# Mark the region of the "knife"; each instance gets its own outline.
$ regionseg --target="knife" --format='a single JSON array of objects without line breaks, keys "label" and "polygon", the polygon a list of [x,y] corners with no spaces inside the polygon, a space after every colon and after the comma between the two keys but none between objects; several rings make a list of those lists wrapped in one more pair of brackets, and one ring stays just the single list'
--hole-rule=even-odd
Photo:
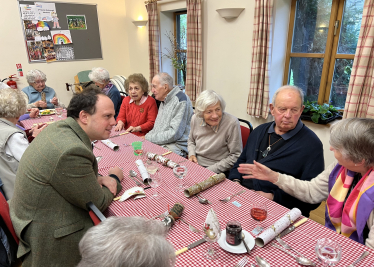
[{"label": "knife", "polygon": [[187,251],[188,250],[193,248],[207,241],[203,238],[191,244],[186,247],[179,250],[175,252],[176,257],[177,256],[182,253]]},{"label": "knife", "polygon": [[289,227],[287,228],[279,234],[279,238],[281,238],[291,232],[297,227],[304,223],[309,219],[306,218],[304,218],[300,220]]},{"label": "knife", "polygon": [[111,136],[109,138],[117,137],[123,135],[127,134],[130,132],[125,132],[123,133]]}]

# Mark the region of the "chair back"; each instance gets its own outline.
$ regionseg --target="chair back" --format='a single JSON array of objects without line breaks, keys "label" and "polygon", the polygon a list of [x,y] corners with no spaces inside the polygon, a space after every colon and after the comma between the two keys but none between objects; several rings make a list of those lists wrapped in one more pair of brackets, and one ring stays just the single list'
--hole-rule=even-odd
[{"label": "chair back", "polygon": [[250,134],[253,130],[253,128],[250,122],[246,120],[240,119],[238,118],[239,121],[246,124],[248,127],[241,125],[240,125],[243,148],[243,150],[247,142],[248,138]]},{"label": "chair back", "polygon": [[94,225],[98,225],[101,222],[105,220],[106,220],[106,218],[96,206],[90,201],[86,205],[87,208],[92,221],[93,221]]},{"label": "chair back", "polygon": [[128,95],[125,90],[124,84],[125,84],[126,77],[125,77],[121,75],[114,75],[110,80],[112,84],[116,86],[119,91],[120,91],[121,95],[125,95],[126,96]]}]

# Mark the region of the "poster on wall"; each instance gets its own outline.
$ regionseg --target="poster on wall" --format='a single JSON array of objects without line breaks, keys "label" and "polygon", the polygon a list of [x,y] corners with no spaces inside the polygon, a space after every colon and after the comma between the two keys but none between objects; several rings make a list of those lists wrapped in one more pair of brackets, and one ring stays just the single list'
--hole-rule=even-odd
[{"label": "poster on wall", "polygon": [[30,5],[20,4],[21,16],[22,20],[35,20],[36,18],[36,11],[37,13],[36,6],[34,5]]},{"label": "poster on wall", "polygon": [[41,41],[27,41],[27,45],[29,57],[30,61],[44,61],[45,59],[44,55],[43,46]]},{"label": "poster on wall", "polygon": [[85,15],[66,15],[67,19],[68,27],[69,30],[86,30],[87,28],[86,19]]},{"label": "poster on wall", "polygon": [[55,61],[56,61],[56,54],[54,49],[46,48],[45,51],[45,58],[48,63]]},{"label": "poster on wall", "polygon": [[53,17],[52,13],[56,13],[56,10],[55,3],[36,2],[35,1],[36,11],[36,18],[37,20],[46,21],[53,21]]},{"label": "poster on wall", "polygon": [[69,30],[58,30],[56,31],[52,31],[50,32],[52,36],[53,43],[56,45],[60,45],[69,44],[73,43],[70,32]]},{"label": "poster on wall", "polygon": [[69,60],[74,60],[75,58],[74,54],[74,50],[73,45],[65,45],[63,46],[56,46],[55,48],[56,56],[58,61]]}]

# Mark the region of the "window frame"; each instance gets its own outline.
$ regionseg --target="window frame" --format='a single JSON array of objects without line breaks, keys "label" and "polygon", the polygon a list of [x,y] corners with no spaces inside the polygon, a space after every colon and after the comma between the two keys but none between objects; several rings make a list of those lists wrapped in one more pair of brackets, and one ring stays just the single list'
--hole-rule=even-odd
[{"label": "window frame", "polygon": [[[177,39],[179,38],[177,30],[177,17],[180,15],[186,14],[187,16],[187,10],[183,10],[183,11],[174,12],[174,35],[176,38]],[[177,69],[174,68],[174,71],[175,83],[178,84],[178,73]],[[186,50],[181,50],[186,53],[187,53],[187,48]]]},{"label": "window frame", "polygon": [[[337,54],[337,50],[339,42],[343,14],[345,2],[345,0],[332,0],[331,12],[326,43],[325,53],[292,53],[292,43],[295,20],[297,1],[299,0],[292,0],[291,7],[289,25],[287,41],[287,45],[285,65],[283,81],[284,85],[288,84],[288,80],[290,71],[290,62],[292,57],[315,58],[322,58],[324,59],[318,96],[318,104],[329,103],[333,77],[335,68],[335,63],[336,59],[354,59],[355,54]],[[339,21],[336,31],[334,26],[336,21]],[[335,30],[336,34],[334,34]]]}]

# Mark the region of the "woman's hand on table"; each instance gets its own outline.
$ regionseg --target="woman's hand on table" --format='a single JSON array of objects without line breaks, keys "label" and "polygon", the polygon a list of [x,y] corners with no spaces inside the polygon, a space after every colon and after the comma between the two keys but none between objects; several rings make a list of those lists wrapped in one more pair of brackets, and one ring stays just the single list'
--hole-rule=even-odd
[{"label": "woman's hand on table", "polygon": [[197,164],[198,164],[198,162],[196,156],[193,155],[189,157],[189,161],[193,162]]},{"label": "woman's hand on table", "polygon": [[135,126],[131,126],[125,131],[128,132],[140,132],[141,131],[141,127],[139,126],[133,127]]},{"label": "woman's hand on table", "polygon": [[276,183],[278,181],[279,173],[273,171],[267,167],[255,161],[254,160],[254,164],[239,164],[238,171],[240,173],[246,176],[243,176],[244,179],[250,179],[252,178],[260,180],[268,181],[272,183]]},{"label": "woman's hand on table", "polygon": [[124,123],[122,121],[118,121],[118,122],[115,128],[115,131],[121,131],[124,127]]},{"label": "woman's hand on table", "polygon": [[58,105],[58,98],[57,97],[53,97],[50,101],[53,105]]},{"label": "woman's hand on table", "polygon": [[36,101],[33,105],[37,107],[44,108],[48,107],[47,106],[47,103],[43,101],[39,100],[41,101]]},{"label": "woman's hand on table", "polygon": [[30,114],[30,118],[34,118],[38,117],[39,113],[39,109],[37,108],[31,108],[30,112],[29,116]]}]

